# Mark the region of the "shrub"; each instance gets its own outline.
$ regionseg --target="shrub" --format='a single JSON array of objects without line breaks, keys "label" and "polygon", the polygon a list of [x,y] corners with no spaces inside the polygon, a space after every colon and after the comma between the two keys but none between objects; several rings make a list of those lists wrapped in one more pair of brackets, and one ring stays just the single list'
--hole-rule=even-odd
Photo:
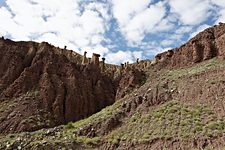
[{"label": "shrub", "polygon": [[74,127],[72,122],[70,122],[64,127],[67,129],[73,129]]}]

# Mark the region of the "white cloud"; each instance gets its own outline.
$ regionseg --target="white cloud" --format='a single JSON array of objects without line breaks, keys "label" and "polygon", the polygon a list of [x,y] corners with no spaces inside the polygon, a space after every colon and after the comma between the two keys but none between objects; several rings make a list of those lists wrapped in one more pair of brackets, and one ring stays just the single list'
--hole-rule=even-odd
[{"label": "white cloud", "polygon": [[208,18],[210,14],[209,13],[210,7],[209,0],[168,0],[171,7],[172,14],[173,13],[179,14],[178,15],[178,16],[181,22],[186,25],[196,25],[208,19]]},{"label": "white cloud", "polygon": [[113,64],[117,63],[116,64],[124,63],[128,61],[129,61],[129,63],[135,62],[137,58],[142,59],[142,56],[143,52],[139,51],[120,51],[116,52],[111,52],[109,53],[105,56],[107,64],[108,63],[115,63]]},{"label": "white cloud", "polygon": [[21,32],[21,26],[16,23],[12,18],[13,16],[10,11],[8,11],[5,7],[1,7],[0,10],[0,20],[2,20],[0,24],[0,33],[4,36],[9,35],[7,34],[11,35],[14,34],[14,35],[26,40],[27,40],[26,35],[25,37],[23,32]]},{"label": "white cloud", "polygon": [[182,34],[190,32],[193,28],[192,26],[182,26],[178,28],[175,32],[177,34]]},{"label": "white cloud", "polygon": [[[133,62],[138,58],[143,59],[151,56],[184,42],[183,39],[193,36],[200,31],[208,27],[214,23],[225,22],[225,0],[162,0],[158,1],[150,0],[120,0],[98,1],[66,0],[62,1],[58,0],[5,0],[6,5],[0,6],[0,35],[6,36],[16,40],[23,40],[46,41],[56,46],[64,47],[65,45],[70,49],[80,52],[88,51],[89,58],[93,52],[101,54],[102,57],[107,57],[106,61],[112,63],[119,63],[127,61]],[[141,51],[134,51],[128,50],[139,47]]]},{"label": "white cloud", "polygon": [[134,43],[140,43],[144,38],[147,33],[154,33],[154,27],[161,21],[164,16],[166,12],[165,8],[164,3],[160,2],[156,4],[152,4],[150,5],[148,0],[138,1],[140,0],[132,0],[134,1],[126,0],[122,0],[124,1],[118,0],[113,0],[113,14],[115,18],[116,18],[119,25],[120,30],[125,37],[128,42],[132,45]]},{"label": "white cloud", "polygon": [[92,53],[96,53],[101,55],[101,57],[105,57],[109,52],[109,49],[106,47],[100,46],[102,45],[98,45],[96,46],[90,47],[92,46],[83,47],[83,50],[82,48],[81,52],[83,55],[84,51],[87,51],[87,57],[92,57]]},{"label": "white cloud", "polygon": [[223,0],[211,0],[211,3],[213,3],[220,7],[225,8],[225,1]]},{"label": "white cloud", "polygon": [[74,47],[74,44],[69,42],[68,40],[64,39],[58,35],[56,34],[58,33],[54,33],[48,32],[50,33],[45,33],[38,37],[35,41],[40,42],[47,41],[51,44],[54,44],[56,46],[60,46],[58,47],[64,48],[64,46],[67,46],[67,48],[73,50],[77,52],[79,52],[79,51],[75,45]]},{"label": "white cloud", "polygon": [[112,0],[113,10],[112,9],[114,17],[116,18],[120,26],[120,27],[124,28],[122,27],[126,26],[128,21],[137,14],[141,12],[147,8],[150,1],[148,0],[131,0],[133,1],[127,0]]},{"label": "white cloud", "polygon": [[138,58],[141,60],[143,56],[143,51],[134,51],[133,53],[133,57],[137,59]]},{"label": "white cloud", "polygon": [[225,9],[222,9],[219,14],[219,17],[217,21],[215,22],[217,23],[221,22],[225,22]]},{"label": "white cloud", "polygon": [[110,20],[112,16],[108,13],[109,8],[110,10],[109,5],[101,3],[95,3],[93,2],[89,4],[85,7],[85,10],[89,10],[96,11],[100,14],[98,15],[102,15],[100,16],[106,20],[104,21],[108,21]]},{"label": "white cloud", "polygon": [[142,58],[148,59],[146,58],[150,58],[153,59],[155,55],[156,55],[162,52],[166,51],[173,48],[169,47],[162,48],[159,44],[158,46],[150,47],[145,49],[143,53],[146,55]]},{"label": "white cloud", "polygon": [[168,17],[166,18],[161,20],[161,22],[160,22],[154,27],[153,31],[154,33],[159,32],[167,31],[171,30],[175,28],[175,25],[169,21]]},{"label": "white cloud", "polygon": [[167,39],[169,40],[164,40],[160,42],[161,46],[165,46],[164,47],[170,46],[174,43],[176,42],[173,40],[171,40]]},{"label": "white cloud", "polygon": [[82,49],[84,47],[96,47],[100,46],[102,41],[104,41],[104,34],[107,29],[108,20],[110,19],[108,12],[106,4],[100,3],[94,3],[86,4],[83,12],[80,11],[80,1],[76,0],[66,0],[62,2],[61,0],[20,0],[16,1],[12,0],[6,0],[7,7],[13,12],[8,11],[5,7],[0,7],[0,19],[5,21],[0,24],[1,34],[3,35],[10,34],[14,40],[27,40],[31,39],[33,40],[40,41],[44,40],[49,42],[57,46],[61,46],[65,45],[69,48],[77,50],[78,48]]},{"label": "white cloud", "polygon": [[125,61],[132,61],[133,57],[132,59],[132,52],[130,51],[119,51],[114,53],[112,52],[107,54],[106,57],[106,62],[109,63],[114,63],[119,64],[124,62]]},{"label": "white cloud", "polygon": [[217,24],[220,22],[225,22],[225,1],[223,0],[211,0],[211,4],[216,5],[214,8],[214,11],[218,13],[214,14],[216,17],[217,18],[216,23]]},{"label": "white cloud", "polygon": [[176,42],[180,42],[182,38],[184,35],[182,34],[173,34],[169,36],[171,40],[176,40]]}]

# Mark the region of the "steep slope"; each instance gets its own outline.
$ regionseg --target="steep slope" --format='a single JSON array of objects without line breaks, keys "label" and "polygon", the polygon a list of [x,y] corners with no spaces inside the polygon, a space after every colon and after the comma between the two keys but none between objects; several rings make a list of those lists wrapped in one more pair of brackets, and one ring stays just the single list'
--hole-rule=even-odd
[{"label": "steep slope", "polygon": [[216,25],[201,32],[186,43],[181,46],[181,47],[174,49],[168,51],[157,55],[156,57],[156,61],[162,63],[160,63],[161,67],[165,68],[166,66],[169,67],[182,67],[206,60],[210,59],[216,56],[222,57],[224,58],[225,51],[224,46],[225,48],[225,24],[223,23],[218,24],[220,25]]},{"label": "steep slope", "polygon": [[[120,73],[109,75],[107,70],[102,73],[100,66],[93,64],[81,64],[82,56],[74,52],[63,49],[57,48],[45,42],[39,44],[32,42],[15,42],[8,40],[0,39],[0,103],[1,109],[0,114],[1,118],[0,129],[0,133],[14,132],[31,131],[47,127],[51,127],[73,121],[79,120],[99,111],[103,108],[114,103],[117,92],[121,93],[116,89],[124,75]],[[135,74],[131,73],[127,78],[132,78]],[[110,71],[118,69],[115,65]]]}]

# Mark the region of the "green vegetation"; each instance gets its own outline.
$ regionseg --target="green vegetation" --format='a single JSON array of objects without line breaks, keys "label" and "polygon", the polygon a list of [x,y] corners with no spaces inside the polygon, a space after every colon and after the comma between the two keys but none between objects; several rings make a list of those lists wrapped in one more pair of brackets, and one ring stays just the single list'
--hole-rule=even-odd
[{"label": "green vegetation", "polygon": [[[159,139],[165,140],[170,139],[189,140],[194,138],[205,139],[221,136],[225,133],[225,118],[219,118],[208,106],[200,105],[195,106],[184,104],[174,100],[158,106],[150,107],[153,109],[147,113],[143,109],[139,109],[133,114],[128,114],[127,118],[123,119],[124,123],[105,136],[99,137],[97,132],[96,137],[91,138],[84,136],[78,136],[86,134],[78,134],[80,130],[90,126],[103,123],[116,114],[123,112],[120,108],[122,103],[126,98],[114,102],[116,103],[103,109],[99,112],[85,119],[73,123],[71,122],[59,129],[52,132],[47,132],[48,129],[45,129],[30,133],[26,135],[21,134],[9,135],[5,137],[0,137],[0,143],[12,144],[20,137],[25,137],[27,140],[28,146],[35,145],[43,145],[43,143],[49,143],[52,145],[61,145],[62,147],[69,143],[73,143],[86,146],[95,146],[101,143],[106,142],[117,145],[121,142],[130,141],[144,143]],[[193,76],[206,72],[215,70],[225,68],[225,61],[220,59],[212,59],[188,68],[179,69],[170,71],[166,70],[161,70],[158,72],[151,70],[150,77],[147,82],[155,83],[156,82],[151,80],[157,80],[157,88],[165,89],[168,91],[181,91],[182,88],[187,88],[187,85],[179,78]],[[43,118],[37,115],[33,115],[22,121],[21,124],[32,123],[42,127],[43,124],[49,124],[50,120],[43,121],[44,118],[51,118],[47,116]],[[217,78],[214,76],[205,81],[199,80],[195,82],[201,82],[212,84],[225,81],[221,78]],[[23,97],[35,97],[39,95],[39,91],[30,91],[23,95]],[[171,84],[168,88],[163,88],[168,78]],[[3,105],[3,109],[0,108],[0,111],[3,112],[7,110],[8,105]],[[14,101],[9,105],[13,108]],[[5,119],[5,117],[0,117],[0,121]],[[8,101],[2,101],[2,103],[9,103]],[[43,111],[42,114],[50,115]],[[143,80],[142,85],[147,81]],[[154,89],[154,85],[150,88]],[[204,149],[210,149],[209,147]]]},{"label": "green vegetation", "polygon": [[71,126],[71,129],[75,130],[80,128],[81,127],[85,126],[91,123],[98,122],[100,122],[112,116],[114,114],[119,113],[122,111],[119,108],[120,104],[124,101],[122,99],[117,101],[114,104],[103,109],[99,112],[85,119],[78,121],[74,123],[69,123],[66,128],[68,129],[68,125],[70,129]]},{"label": "green vegetation", "polygon": [[194,137],[201,137],[206,138],[218,136],[225,132],[225,121],[218,118],[210,109],[205,106],[198,106],[184,105],[175,101],[171,101],[166,103],[160,107],[149,114],[144,114],[142,115],[138,112],[133,115],[130,120],[127,121],[126,126],[122,126],[122,127],[112,132],[108,137],[108,141],[114,141],[115,138],[117,142],[122,139],[130,140],[139,139],[140,142],[144,142],[149,141],[156,139],[168,139],[173,138],[182,139],[186,139]]},{"label": "green vegetation", "polygon": [[216,77],[206,80],[207,83],[212,84],[225,83],[225,77],[221,77],[217,78],[219,77]]},{"label": "green vegetation", "polygon": [[25,94],[23,95],[26,97],[35,97],[39,96],[39,91],[37,90],[31,90],[33,91],[29,91]]},{"label": "green vegetation", "polygon": [[[53,134],[49,131],[50,135],[46,136],[45,134],[48,134],[47,130],[41,130],[34,132],[29,135],[36,140],[27,141],[29,146],[33,146],[42,145],[44,143],[57,146],[58,145],[64,146],[72,142],[89,148],[94,147],[98,145],[103,141],[108,141],[109,143],[117,145],[122,141],[132,141],[144,143],[157,139],[178,139],[183,140],[195,138],[204,138],[206,139],[219,136],[225,132],[225,119],[220,118],[215,115],[207,106],[194,106],[185,104],[175,101],[169,101],[147,114],[140,111],[138,111],[128,118],[122,126],[115,129],[109,135],[102,137],[95,137],[91,138],[84,136],[77,136],[76,133],[79,129],[91,124],[96,123],[99,121],[103,121],[111,116],[116,113],[120,113],[122,111],[118,108],[123,100],[119,100],[113,105],[108,107],[86,119],[73,123],[71,122],[64,126],[63,130],[58,131]],[[8,143],[8,145],[13,145],[16,141],[18,139],[18,135],[11,134],[0,140],[3,143]],[[21,133],[19,137],[24,137]]]},{"label": "green vegetation", "polygon": [[80,143],[83,143],[92,145],[96,145],[100,142],[100,138],[99,137],[89,138],[88,138],[84,136],[79,136],[75,138],[75,142],[76,141]]},{"label": "green vegetation", "polygon": [[211,59],[207,61],[202,62],[197,64],[192,67],[180,69],[175,70],[167,72],[166,72],[165,76],[168,78],[173,79],[179,78],[184,76],[188,76],[195,75],[205,72],[214,70],[224,68],[225,66],[225,61],[223,59],[213,58],[215,59]]},{"label": "green vegetation", "polygon": [[72,122],[69,122],[66,126],[65,124],[65,128],[68,129],[73,129],[74,127]]},{"label": "green vegetation", "polygon": [[[101,141],[102,138],[98,137],[89,138],[84,136],[77,136],[75,133],[83,127],[87,125],[100,122],[105,120],[116,114],[121,112],[120,108],[119,107],[123,101],[123,99],[116,101],[114,104],[103,109],[99,112],[93,115],[88,118],[78,121],[74,123],[71,122],[64,126],[63,127],[60,131],[52,135],[46,135],[47,129],[45,129],[30,133],[27,135],[25,135],[27,137],[29,137],[26,142],[28,147],[31,146],[43,145],[43,143],[47,143],[51,145],[65,145],[71,143],[80,143],[82,146],[83,144],[88,147],[91,146],[89,145],[93,146],[97,144]],[[10,145],[8,146],[13,146],[17,141],[18,137],[24,137],[24,134],[24,133],[20,134],[16,134],[11,136],[11,138],[10,139],[10,135],[6,137],[0,137],[0,142],[5,144],[3,146]],[[21,122],[21,123],[25,124],[28,122],[33,123],[37,123],[37,125],[40,121],[39,119],[40,117],[38,116],[30,116],[30,117]],[[29,96],[37,95],[34,93],[29,93],[29,92],[24,95]],[[0,143],[0,149],[2,148],[2,146]],[[49,120],[45,120],[47,121],[43,123],[45,123]]]}]

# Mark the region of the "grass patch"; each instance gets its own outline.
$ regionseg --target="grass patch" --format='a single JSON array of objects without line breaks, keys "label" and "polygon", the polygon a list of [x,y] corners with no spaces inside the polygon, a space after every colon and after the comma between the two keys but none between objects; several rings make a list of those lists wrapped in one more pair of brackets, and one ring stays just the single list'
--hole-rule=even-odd
[{"label": "grass patch", "polygon": [[208,128],[212,130],[214,130],[223,131],[225,128],[225,122],[219,121],[221,122],[211,122],[207,125],[207,129]]},{"label": "grass patch", "polygon": [[39,95],[39,91],[37,90],[31,90],[33,91],[29,91],[23,96],[30,97],[38,97]]},{"label": "grass patch", "polygon": [[[212,58],[214,59],[211,59],[207,61],[202,62],[197,64],[192,67],[180,69],[175,70],[167,72],[164,76],[167,78],[174,79],[179,78],[185,76],[191,76],[197,74],[198,74],[209,71],[209,70],[213,70],[220,69],[225,67],[225,61],[221,59],[216,58]],[[211,81],[210,83],[214,84],[214,83],[218,81]]]},{"label": "grass patch", "polygon": [[[102,137],[98,137],[90,138],[83,136],[76,136],[76,131],[85,126],[94,123],[103,121],[116,113],[121,113],[120,106],[123,100],[119,100],[114,104],[108,107],[86,119],[79,121],[74,123],[70,122],[62,128],[62,130],[58,132],[54,135],[50,135],[43,139],[43,134],[47,131],[42,130],[34,132],[29,136],[35,137],[35,141],[34,145],[40,143],[44,140],[51,144],[64,143],[68,143],[72,142],[79,143],[82,145],[94,147],[99,144],[106,139],[109,143],[114,144],[118,144],[122,141],[136,141],[145,143],[153,140],[160,139],[169,139],[173,138],[182,139],[192,139],[193,137],[197,138],[200,137],[209,138],[219,136],[223,133],[225,133],[225,119],[218,118],[207,106],[198,105],[196,106],[186,105],[174,100],[165,103],[154,110],[147,114],[144,114],[140,112],[137,112],[127,119],[123,125],[119,127],[112,131],[109,135]],[[0,139],[0,141],[11,141],[12,144],[19,136],[10,135],[4,139]]]},{"label": "grass patch", "polygon": [[73,129],[74,127],[72,122],[69,122],[66,126],[65,124],[65,128],[68,129]]},{"label": "grass patch", "polygon": [[[125,125],[113,131],[108,137],[112,142],[114,138],[115,139],[120,139],[124,136],[126,136],[128,140],[139,139],[139,142],[147,142],[156,139],[168,139],[172,138],[183,139],[190,139],[194,137],[204,137],[204,138],[220,136],[221,133],[225,133],[225,121],[218,118],[215,115],[207,106],[197,106],[185,105],[180,103],[176,101],[171,101],[166,103],[157,109],[152,112],[148,114],[144,114],[137,113],[132,116],[125,124]],[[207,118],[215,118],[212,120]]]},{"label": "grass patch", "polygon": [[79,137],[75,137],[75,141],[87,144],[92,145],[96,145],[101,141],[99,137],[90,138],[83,136],[77,136]]},{"label": "grass patch", "polygon": [[[117,101],[114,104],[103,109],[99,112],[85,119],[78,121],[74,123],[70,123],[69,127],[73,127],[70,129],[75,129],[73,130],[79,129],[79,128],[95,122],[100,122],[112,116],[114,114],[119,113],[122,111],[119,108],[119,107],[123,101],[122,99]],[[66,126],[64,127],[68,129],[67,127]]]}]

